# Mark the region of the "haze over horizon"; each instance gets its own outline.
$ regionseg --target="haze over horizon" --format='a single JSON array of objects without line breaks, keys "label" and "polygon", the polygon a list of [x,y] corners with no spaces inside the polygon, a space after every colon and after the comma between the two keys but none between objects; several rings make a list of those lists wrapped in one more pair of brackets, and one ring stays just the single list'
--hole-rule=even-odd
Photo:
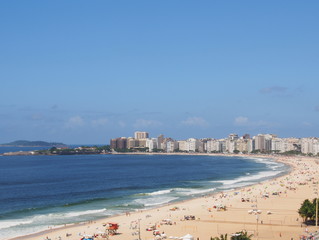
[{"label": "haze over horizon", "polygon": [[0,49],[0,77],[1,81],[0,96],[0,144],[23,139],[32,141],[37,140],[70,144],[103,144],[116,137],[133,136],[134,131],[148,131],[153,138],[160,134],[177,139],[214,137],[223,139],[230,133],[244,134],[273,133],[281,137],[319,137],[319,100],[318,95],[319,83],[318,72],[319,60],[318,1],[226,1],[97,1],[91,2],[80,0],[60,1],[0,1],[0,24],[1,28]]}]

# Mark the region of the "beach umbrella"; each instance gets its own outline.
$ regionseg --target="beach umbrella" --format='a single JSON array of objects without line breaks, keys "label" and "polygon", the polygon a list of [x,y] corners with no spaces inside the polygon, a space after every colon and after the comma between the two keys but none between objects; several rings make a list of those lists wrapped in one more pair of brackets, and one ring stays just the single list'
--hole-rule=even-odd
[{"label": "beach umbrella", "polygon": [[188,234],[184,236],[183,235],[182,240],[194,240],[194,237],[192,235]]}]

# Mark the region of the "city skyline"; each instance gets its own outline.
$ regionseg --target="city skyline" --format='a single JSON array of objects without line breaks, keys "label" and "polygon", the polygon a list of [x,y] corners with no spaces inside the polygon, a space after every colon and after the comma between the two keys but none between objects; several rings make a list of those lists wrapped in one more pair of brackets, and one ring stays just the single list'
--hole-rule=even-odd
[{"label": "city skyline", "polygon": [[305,154],[319,156],[319,138],[312,137],[302,138],[282,138],[274,134],[258,134],[254,136],[251,136],[247,133],[241,136],[235,133],[231,133],[226,137],[219,139],[212,137],[199,139],[195,138],[181,139],[172,139],[170,136],[166,137],[162,134],[156,137],[149,137],[149,132],[141,132],[139,131],[134,133],[134,137],[121,137],[110,139],[110,148],[116,152],[165,152],[169,153],[178,152],[182,152],[193,153],[197,152],[202,153],[239,153],[243,154],[258,153],[264,153],[268,154],[273,153],[300,154],[300,153]]},{"label": "city skyline", "polygon": [[318,69],[319,61],[319,33],[317,29],[319,2],[315,1],[264,2],[248,1],[244,2],[232,1],[227,2],[207,1],[161,1],[156,2],[142,1],[90,2],[78,0],[48,2],[32,0],[28,1],[1,1],[0,6],[1,33],[0,46],[1,87],[0,92],[0,144],[22,139],[63,142],[67,144],[102,144],[117,136],[126,136],[135,131],[142,130],[158,135],[162,133],[177,139],[216,137],[221,138],[232,132],[242,134],[275,133],[282,137],[318,137],[319,127]]}]

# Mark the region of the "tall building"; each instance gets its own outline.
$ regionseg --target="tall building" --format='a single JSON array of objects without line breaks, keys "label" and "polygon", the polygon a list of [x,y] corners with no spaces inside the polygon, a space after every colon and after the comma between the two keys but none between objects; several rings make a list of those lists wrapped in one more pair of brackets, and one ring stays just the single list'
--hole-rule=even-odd
[{"label": "tall building", "polygon": [[301,152],[305,154],[309,154],[318,155],[319,151],[319,139],[317,138],[304,138],[302,139],[301,140]]},{"label": "tall building", "polygon": [[127,147],[127,138],[125,137],[120,137],[122,138],[111,139],[110,144],[112,149],[126,149]]},{"label": "tall building", "polygon": [[178,140],[178,147],[180,151],[188,151],[187,144],[188,143],[184,140],[180,140],[179,142]]},{"label": "tall building", "polygon": [[177,141],[171,140],[170,140],[166,142],[166,148],[165,146],[166,152],[174,152],[174,150],[178,149],[178,145]]},{"label": "tall building", "polygon": [[150,149],[149,150],[150,153],[151,151],[152,153],[153,149],[157,148],[157,139],[155,138],[151,138],[153,139],[146,139],[146,148]]},{"label": "tall building", "polygon": [[271,151],[272,149],[272,139],[277,137],[276,135],[272,134],[258,134],[258,135],[254,137],[255,145],[255,150],[260,150],[261,152],[266,151]]},{"label": "tall building", "polygon": [[157,139],[157,148],[159,149],[163,149],[162,145],[164,141],[164,135],[162,134],[158,136]]},{"label": "tall building", "polygon": [[257,150],[264,151],[266,148],[265,136],[262,134],[258,134],[258,135],[254,137],[254,140],[255,144],[254,149]]},{"label": "tall building", "polygon": [[192,138],[190,138],[186,140],[186,145],[187,143],[186,147],[188,152],[194,152],[198,151],[199,147],[199,145],[200,141],[198,139]]},{"label": "tall building", "polygon": [[238,139],[239,138],[237,134],[232,133],[231,135],[230,133],[228,139],[232,141],[234,141]]},{"label": "tall building", "polygon": [[243,137],[239,139],[238,139],[236,143],[236,150],[240,151],[238,152],[246,153],[250,153],[252,150],[252,139]]},{"label": "tall building", "polygon": [[128,149],[132,149],[138,146],[138,140],[134,139],[136,138],[129,137],[127,140],[127,147]]},{"label": "tall building", "polygon": [[147,132],[140,132],[138,131],[134,133],[134,138],[137,139],[145,139],[149,138],[149,133]]},{"label": "tall building", "polygon": [[142,139],[136,140],[138,143],[137,147],[140,148],[146,148],[146,143],[148,139],[144,138],[146,139]]},{"label": "tall building", "polygon": [[213,152],[221,152],[221,145],[219,141],[220,140],[213,139],[208,141],[207,141],[206,145],[206,149],[208,153]]}]

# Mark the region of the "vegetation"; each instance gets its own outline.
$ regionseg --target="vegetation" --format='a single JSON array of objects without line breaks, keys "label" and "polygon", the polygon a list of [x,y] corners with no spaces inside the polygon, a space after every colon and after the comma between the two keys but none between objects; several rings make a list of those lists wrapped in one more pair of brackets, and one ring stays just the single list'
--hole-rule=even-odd
[{"label": "vegetation", "polygon": [[110,146],[108,145],[104,145],[106,146],[91,146],[93,147],[88,146],[84,146],[76,148],[63,148],[53,147],[47,150],[40,150],[34,152],[41,155],[67,155],[86,154],[98,154],[110,152]]},{"label": "vegetation", "polygon": [[289,151],[286,152],[280,153],[282,155],[299,155],[303,154],[299,151],[293,150]]},{"label": "vegetation", "polygon": [[213,238],[211,236],[211,240],[227,240],[227,234],[223,235],[222,233],[220,236],[221,237],[217,237]]},{"label": "vegetation", "polygon": [[214,150],[215,151],[210,151],[210,153],[222,153],[222,151],[218,151]]},{"label": "vegetation", "polygon": [[256,150],[251,151],[252,154],[258,154],[262,152],[258,149]]},{"label": "vegetation", "polygon": [[164,152],[164,150],[162,149],[155,148],[154,147],[153,152]]},{"label": "vegetation", "polygon": [[236,236],[232,236],[231,239],[232,240],[251,240],[253,236],[253,234],[249,235],[248,235],[247,231],[240,231],[242,232],[238,232],[237,231]]},{"label": "vegetation", "polygon": [[[231,236],[230,240],[251,240],[253,236],[253,234],[249,235],[248,235],[247,231],[240,231],[242,232],[238,232],[233,236]],[[228,240],[227,235],[228,234],[223,235],[222,233],[220,236],[221,237],[214,237],[216,238],[211,237],[211,240]]]},{"label": "vegetation", "polygon": [[149,152],[149,148],[147,147],[143,147],[145,148],[129,148],[131,149],[125,148],[115,148],[114,151],[117,152],[125,153],[130,152]]},{"label": "vegetation", "polygon": [[59,147],[64,147],[68,146],[62,143],[53,142],[37,141],[36,141],[18,140],[13,142],[2,144],[0,146],[4,146],[21,147],[54,147],[52,146]]},{"label": "vegetation", "polygon": [[299,210],[298,211],[299,214],[307,224],[313,224],[314,220],[315,222],[316,214],[316,200],[318,199],[314,198],[312,202],[308,199],[304,200],[304,201],[301,206]]}]

